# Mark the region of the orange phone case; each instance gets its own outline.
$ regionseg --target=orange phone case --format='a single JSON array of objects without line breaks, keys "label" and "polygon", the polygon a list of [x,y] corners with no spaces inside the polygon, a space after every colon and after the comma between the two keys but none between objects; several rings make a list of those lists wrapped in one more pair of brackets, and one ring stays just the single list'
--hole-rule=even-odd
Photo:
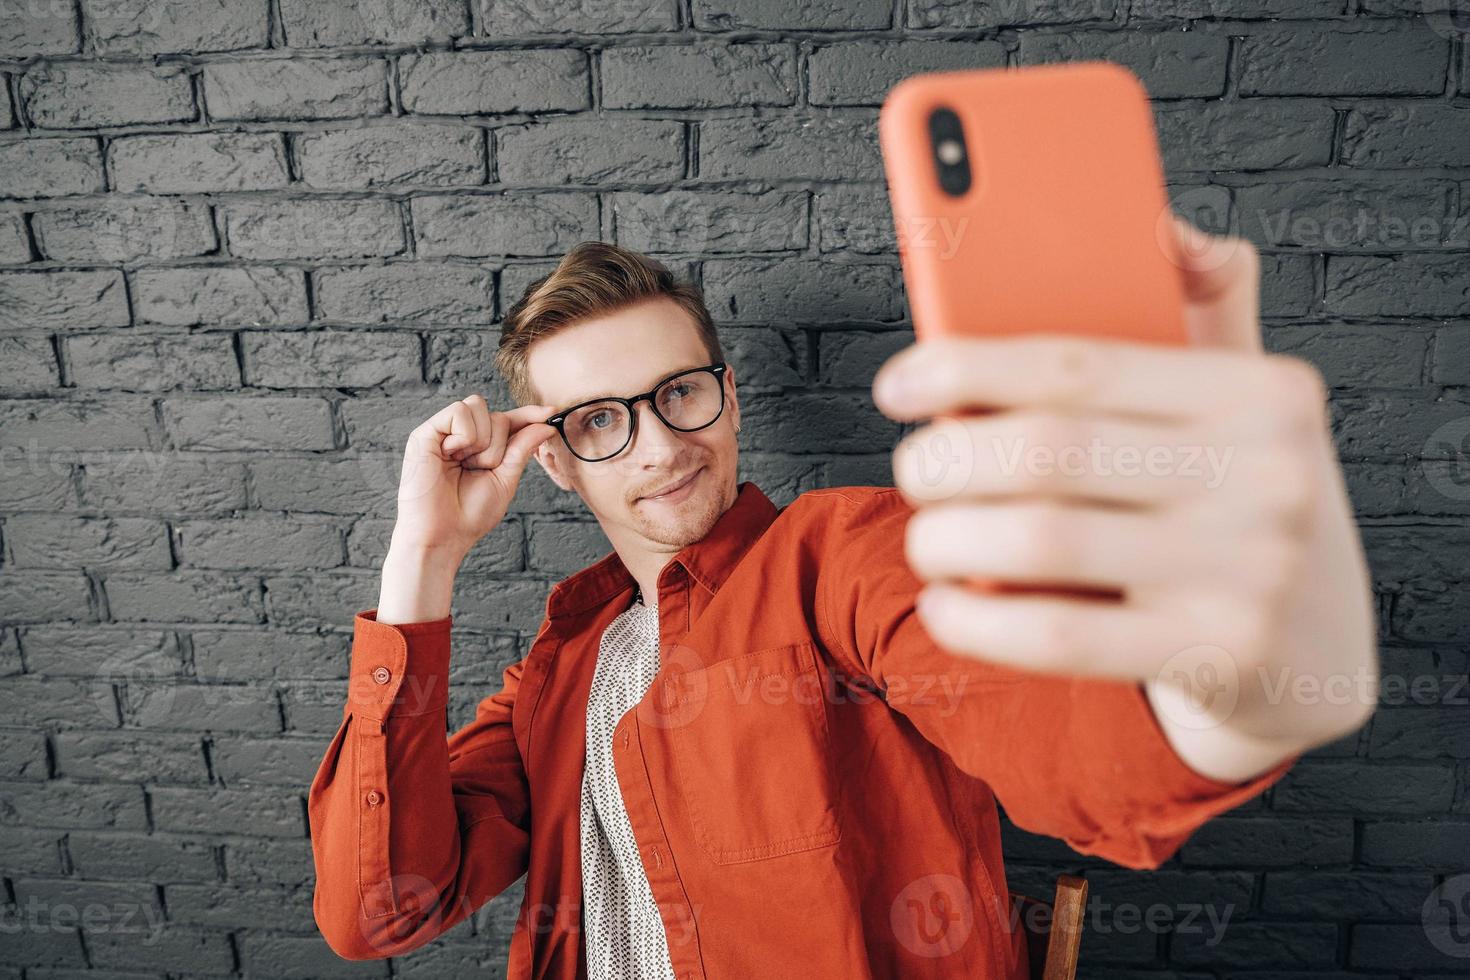
[{"label": "orange phone case", "polygon": [[[917,338],[1057,333],[1185,345],[1182,287],[1152,115],[1144,86],[1130,71],[1111,62],[1093,61],[1012,69],[977,69],[920,74],[903,80],[890,91],[879,113],[879,135],[906,291]],[[957,197],[941,189],[929,129],[930,114],[942,106],[958,115],[970,168],[970,187]],[[1020,585],[966,577],[966,584],[988,592],[1040,592],[1112,600],[1121,598],[1117,590]]]},{"label": "orange phone case", "polygon": [[[1110,62],[1094,61],[1033,67],[950,71],[914,75],[892,87],[879,113],[879,136],[906,289],[917,337],[1051,332],[1172,343],[1186,343],[1179,271],[1168,226],[1168,206],[1150,106],[1142,83],[1124,67]],[[939,187],[928,131],[929,114],[943,105],[959,115],[970,161],[971,185],[962,196],[952,197]]]}]

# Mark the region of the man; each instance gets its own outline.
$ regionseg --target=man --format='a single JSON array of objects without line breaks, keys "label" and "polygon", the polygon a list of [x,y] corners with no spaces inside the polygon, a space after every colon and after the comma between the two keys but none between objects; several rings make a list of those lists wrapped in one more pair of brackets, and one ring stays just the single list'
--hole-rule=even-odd
[{"label": "man", "polygon": [[[1307,750],[1360,728],[1376,701],[1371,684],[1352,698],[1291,696],[1300,681],[1377,676],[1371,593],[1325,416],[1323,383],[1304,362],[1263,352],[1257,315],[1257,255],[1247,242],[1206,235],[1177,221],[1193,346],[1186,349],[1056,338],[950,341],[905,348],[878,372],[877,406],[896,421],[942,417],[908,436],[894,454],[894,487],[840,487],[805,493],[779,511],[752,482],[736,483],[740,400],[700,293],[643,256],[601,242],[578,245],[507,314],[497,360],[519,408],[493,413],[477,394],[446,407],[410,435],[378,607],[356,614],[348,704],[310,790],[318,924],[334,951],[353,960],[403,954],[426,943],[526,874],[525,897],[510,945],[509,977],[806,978],[1026,977],[1026,953],[1009,909],[996,802],[1016,824],[1130,868],[1157,868],[1205,820],[1262,792]],[[469,725],[445,739],[451,585],[465,553],[503,518],[532,455],[558,486],[581,496],[615,550],[554,587],[534,643]]]}]

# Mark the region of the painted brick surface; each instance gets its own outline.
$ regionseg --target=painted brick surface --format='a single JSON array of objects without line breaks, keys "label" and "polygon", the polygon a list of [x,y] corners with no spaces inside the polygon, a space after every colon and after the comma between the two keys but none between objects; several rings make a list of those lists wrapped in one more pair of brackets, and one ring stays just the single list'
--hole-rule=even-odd
[{"label": "painted brick surface", "polygon": [[[1158,873],[1130,873],[1005,824],[1013,888],[1042,894],[1060,871],[1087,873],[1101,912],[1089,921],[1081,975],[1121,979],[1470,976],[1470,944],[1420,919],[1436,885],[1470,873],[1470,603],[1470,479],[1470,39],[1454,0],[250,0],[0,0],[0,783],[0,979],[499,975],[521,893],[516,885],[428,948],[391,963],[344,964],[315,934],[304,793],[339,716],[354,612],[374,604],[406,432],[446,402],[477,390],[506,405],[492,361],[502,313],[577,240],[603,238],[653,253],[702,283],[746,395],[743,471],[781,502],[821,485],[891,482],[890,452],[903,431],[873,408],[868,387],[878,366],[912,340],[877,147],[875,114],[888,87],[911,72],[1107,58],[1130,66],[1150,88],[1174,204],[1203,225],[1244,234],[1261,247],[1267,346],[1317,363],[1331,388],[1333,424],[1375,576],[1385,670],[1380,709],[1366,731],[1315,752],[1270,793],[1207,825]],[[535,634],[549,585],[607,551],[600,529],[533,466],[508,520],[474,550],[460,576],[450,725],[462,726]],[[1228,919],[1217,936],[1190,912]]]}]

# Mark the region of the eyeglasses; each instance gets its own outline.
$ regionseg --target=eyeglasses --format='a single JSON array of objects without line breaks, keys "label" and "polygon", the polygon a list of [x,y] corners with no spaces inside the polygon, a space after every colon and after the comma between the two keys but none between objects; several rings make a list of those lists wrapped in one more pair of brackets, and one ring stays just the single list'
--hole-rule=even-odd
[{"label": "eyeglasses", "polygon": [[617,455],[633,440],[637,422],[636,403],[648,399],[654,412],[665,425],[677,431],[690,432],[710,426],[722,414],[725,398],[722,380],[728,364],[717,362],[706,366],[684,371],[664,379],[647,392],[627,398],[605,397],[578,404],[546,419],[546,423],[557,428],[569,450],[580,459],[589,462],[598,462]]}]

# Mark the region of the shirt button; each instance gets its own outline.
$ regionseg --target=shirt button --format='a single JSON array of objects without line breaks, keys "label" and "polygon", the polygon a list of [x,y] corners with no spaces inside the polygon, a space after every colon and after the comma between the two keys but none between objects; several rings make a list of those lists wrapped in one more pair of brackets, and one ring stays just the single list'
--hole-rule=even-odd
[{"label": "shirt button", "polygon": [[371,790],[366,795],[366,801],[369,806],[376,807],[382,802],[382,796],[377,790]]},{"label": "shirt button", "polygon": [[372,671],[373,680],[379,685],[387,684],[390,680],[392,675],[389,669],[383,666],[379,666]]}]

